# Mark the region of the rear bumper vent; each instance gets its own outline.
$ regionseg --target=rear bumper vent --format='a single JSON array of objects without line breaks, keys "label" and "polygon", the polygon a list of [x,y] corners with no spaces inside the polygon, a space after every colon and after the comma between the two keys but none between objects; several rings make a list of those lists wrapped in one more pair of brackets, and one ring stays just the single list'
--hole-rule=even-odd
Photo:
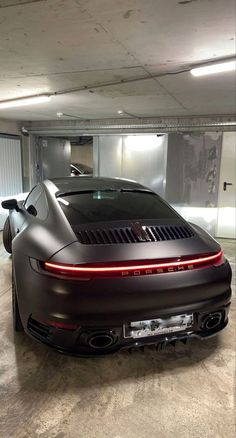
[{"label": "rear bumper vent", "polygon": [[78,239],[80,243],[89,245],[104,244],[123,244],[149,242],[165,241],[189,238],[193,236],[194,234],[191,229],[184,225],[182,226],[176,225],[160,226],[142,226],[142,233],[136,233],[133,227],[114,228],[106,229],[100,229],[74,230]]},{"label": "rear bumper vent", "polygon": [[50,328],[46,325],[45,325],[38,321],[30,317],[28,321],[28,329],[33,335],[38,336],[45,339],[48,337]]}]

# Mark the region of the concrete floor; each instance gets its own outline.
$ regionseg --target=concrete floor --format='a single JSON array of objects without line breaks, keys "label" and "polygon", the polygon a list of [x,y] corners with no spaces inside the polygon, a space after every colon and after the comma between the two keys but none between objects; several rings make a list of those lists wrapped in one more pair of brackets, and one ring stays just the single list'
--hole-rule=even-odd
[{"label": "concrete floor", "polygon": [[[111,357],[88,359],[82,359],[63,356],[54,352],[23,334],[13,335],[11,316],[11,261],[0,243],[0,322],[0,438],[31,438],[106,438],[167,438],[171,437],[212,438],[235,438],[234,397],[235,363],[235,296],[232,305],[229,326],[219,336],[203,342],[192,340],[187,346],[180,344],[175,348],[169,347],[163,352],[158,352],[153,348],[147,348],[144,352],[138,351],[131,354],[124,352]],[[222,245],[235,270],[235,241],[223,240]],[[235,278],[232,286],[235,293]]]}]

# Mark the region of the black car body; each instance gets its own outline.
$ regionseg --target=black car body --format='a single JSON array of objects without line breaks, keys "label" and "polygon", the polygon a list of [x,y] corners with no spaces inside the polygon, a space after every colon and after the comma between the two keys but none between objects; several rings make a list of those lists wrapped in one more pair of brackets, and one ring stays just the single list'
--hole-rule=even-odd
[{"label": "black car body", "polygon": [[14,325],[16,330],[24,329],[28,334],[62,351],[80,355],[112,353],[120,349],[195,337],[204,338],[214,335],[227,325],[231,293],[231,269],[218,244],[210,235],[195,225],[190,225],[156,194],[137,183],[131,181],[105,178],[68,178],[46,180],[33,189],[24,203],[17,204],[14,200],[5,201],[2,206],[9,209],[10,213],[4,229],[5,248],[10,252],[12,243],[13,281],[13,307]]}]

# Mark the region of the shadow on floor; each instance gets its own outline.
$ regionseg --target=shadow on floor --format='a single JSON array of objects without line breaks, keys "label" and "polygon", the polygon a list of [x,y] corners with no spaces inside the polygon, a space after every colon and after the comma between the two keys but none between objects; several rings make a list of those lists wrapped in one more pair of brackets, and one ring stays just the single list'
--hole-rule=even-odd
[{"label": "shadow on floor", "polygon": [[21,390],[50,393],[63,391],[73,387],[74,390],[119,382],[132,378],[138,379],[143,377],[152,375],[157,378],[163,374],[168,375],[182,373],[185,368],[192,367],[196,364],[203,361],[214,353],[218,346],[218,337],[211,338],[207,340],[203,341],[193,339],[188,341],[187,346],[179,341],[175,347],[169,345],[162,352],[153,347],[145,347],[145,351],[137,350],[132,350],[132,353],[125,351],[109,356],[89,358],[79,358],[63,355],[36,341],[35,341],[23,333],[12,335],[12,341],[14,344],[18,378]]}]

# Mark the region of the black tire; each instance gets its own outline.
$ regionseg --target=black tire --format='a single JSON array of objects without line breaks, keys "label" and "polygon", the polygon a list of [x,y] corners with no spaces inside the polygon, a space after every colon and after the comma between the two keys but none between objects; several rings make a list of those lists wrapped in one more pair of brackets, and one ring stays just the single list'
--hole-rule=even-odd
[{"label": "black tire", "polygon": [[3,230],[3,244],[6,251],[10,254],[12,253],[12,236],[11,232],[10,225],[9,217],[8,217],[5,222]]},{"label": "black tire", "polygon": [[19,311],[17,296],[16,291],[15,278],[14,280],[13,264],[12,266],[12,310],[13,324],[13,328],[15,332],[21,332],[24,330],[21,319]]}]

